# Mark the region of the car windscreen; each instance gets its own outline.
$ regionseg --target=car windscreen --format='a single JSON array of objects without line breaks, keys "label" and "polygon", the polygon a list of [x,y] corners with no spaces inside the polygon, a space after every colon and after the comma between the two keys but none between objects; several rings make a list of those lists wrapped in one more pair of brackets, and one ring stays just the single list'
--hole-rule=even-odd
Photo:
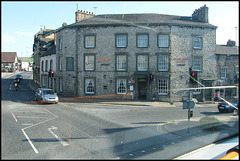
[{"label": "car windscreen", "polygon": [[43,94],[46,95],[54,94],[56,93],[52,90],[43,90]]}]

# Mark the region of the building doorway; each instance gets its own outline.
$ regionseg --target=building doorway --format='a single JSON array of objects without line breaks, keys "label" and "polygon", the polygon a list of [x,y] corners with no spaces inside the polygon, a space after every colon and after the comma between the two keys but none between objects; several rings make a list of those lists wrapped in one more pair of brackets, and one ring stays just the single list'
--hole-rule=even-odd
[{"label": "building doorway", "polygon": [[138,78],[138,82],[137,86],[138,90],[138,99],[141,100],[147,100],[147,79],[145,78]]},{"label": "building doorway", "polygon": [[[211,101],[215,98],[214,97],[213,89],[205,89],[205,99],[204,97],[205,101]],[[212,87],[213,85],[213,81],[211,80],[207,80],[209,81],[204,81],[204,83],[202,83],[206,86],[204,87]]]}]

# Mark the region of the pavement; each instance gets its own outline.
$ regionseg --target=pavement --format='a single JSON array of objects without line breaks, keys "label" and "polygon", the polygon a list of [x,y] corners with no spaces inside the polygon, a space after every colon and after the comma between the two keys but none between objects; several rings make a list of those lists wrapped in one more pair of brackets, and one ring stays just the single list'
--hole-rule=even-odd
[{"label": "pavement", "polygon": [[[63,96],[58,94],[59,100],[61,102],[73,102],[92,103],[108,104],[115,105],[119,105],[138,106],[143,106],[162,107],[181,107],[182,109],[183,103],[181,102],[175,102],[171,103],[167,102],[151,101],[139,101],[123,99],[115,99],[110,97],[100,98],[99,96],[93,97],[95,96],[85,97],[69,97]],[[216,104],[212,103],[207,103],[195,102],[195,107],[193,108],[203,107],[216,106]],[[40,87],[38,84],[36,84],[32,79],[29,83],[30,88],[32,88],[35,92],[36,90],[36,89]]]}]

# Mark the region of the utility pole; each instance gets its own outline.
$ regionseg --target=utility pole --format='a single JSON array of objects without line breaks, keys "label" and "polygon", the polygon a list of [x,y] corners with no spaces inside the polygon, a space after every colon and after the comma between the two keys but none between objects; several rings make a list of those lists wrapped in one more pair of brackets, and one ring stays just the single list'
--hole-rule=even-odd
[{"label": "utility pole", "polygon": [[236,47],[237,45],[237,27],[233,27],[236,29]]}]

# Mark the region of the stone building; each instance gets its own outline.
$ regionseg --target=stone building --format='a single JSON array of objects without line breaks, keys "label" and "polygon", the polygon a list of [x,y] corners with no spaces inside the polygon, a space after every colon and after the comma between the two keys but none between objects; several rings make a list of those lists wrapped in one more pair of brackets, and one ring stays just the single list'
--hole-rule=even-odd
[{"label": "stone building", "polygon": [[[216,49],[217,69],[217,78],[218,78],[216,82],[217,86],[230,86],[234,85],[238,87],[239,87],[239,57],[238,46],[235,46],[235,42],[230,40],[227,43],[227,45],[216,45]],[[234,89],[219,89],[220,91],[220,95],[225,98],[231,98],[234,96],[239,96],[238,89],[232,88]]]},{"label": "stone building", "polygon": [[[169,102],[182,101],[183,92],[176,89],[200,86],[215,86],[217,78],[217,64],[215,56],[216,46],[216,29],[217,27],[208,23],[208,8],[204,6],[194,11],[193,15],[188,17],[158,14],[118,14],[96,15],[88,12],[76,11],[76,22],[69,25],[64,25],[56,30],[56,56],[57,62],[54,77],[56,80],[56,91],[60,94],[67,96],[87,96],[112,95],[116,94],[129,96],[136,100],[156,100]],[[196,91],[194,96],[200,100],[212,100],[215,95],[211,92]],[[189,81],[189,67],[198,73],[198,83],[191,84]]]},{"label": "stone building", "polygon": [[56,70],[56,49],[55,40],[51,40],[45,45],[43,50],[40,53],[40,72],[41,80],[40,78],[41,83],[40,83],[42,87],[53,88],[51,89],[56,90],[56,78],[54,77],[54,73]]},{"label": "stone building", "polygon": [[44,47],[48,42],[53,40],[54,39],[54,35],[49,33],[51,33],[55,31],[51,29],[41,29],[39,32],[34,35],[33,53],[33,79],[36,84],[41,85],[41,80],[40,65],[40,61],[41,51],[45,50]]}]

